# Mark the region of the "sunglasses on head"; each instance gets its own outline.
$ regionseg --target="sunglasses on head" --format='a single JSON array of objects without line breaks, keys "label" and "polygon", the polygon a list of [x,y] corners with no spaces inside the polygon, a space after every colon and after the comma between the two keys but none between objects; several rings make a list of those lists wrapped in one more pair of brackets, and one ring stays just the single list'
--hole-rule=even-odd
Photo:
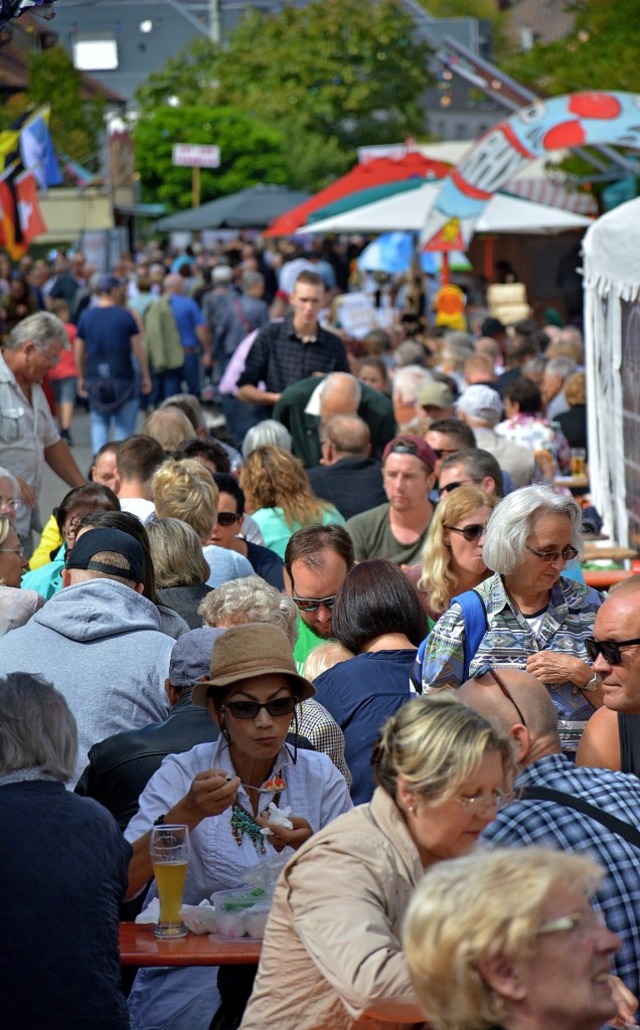
[{"label": "sunglasses on head", "polygon": [[471,524],[465,527],[460,528],[450,525],[444,524],[444,528],[461,534],[467,542],[472,542],[478,540],[486,531],[486,524]]},{"label": "sunglasses on head", "polygon": [[256,719],[261,709],[266,708],[269,715],[273,718],[287,716],[293,714],[297,702],[294,696],[285,696],[263,703],[242,700],[226,702],[222,707],[230,712],[235,718],[247,720]]},{"label": "sunglasses on head", "polygon": [[224,527],[229,527],[242,519],[242,514],[227,512],[219,512],[217,516],[217,524]]},{"label": "sunglasses on head", "polygon": [[322,604],[329,609],[333,608],[337,595],[333,595],[328,597],[316,599],[317,598],[300,598],[293,595],[292,599],[301,612],[311,613],[316,612]]},{"label": "sunglasses on head", "polygon": [[585,638],[585,645],[589,658],[594,662],[601,653],[607,663],[612,666],[622,664],[622,659],[621,649],[627,647],[640,644],[640,638],[635,638],[621,641],[607,640],[598,641],[592,637]]}]

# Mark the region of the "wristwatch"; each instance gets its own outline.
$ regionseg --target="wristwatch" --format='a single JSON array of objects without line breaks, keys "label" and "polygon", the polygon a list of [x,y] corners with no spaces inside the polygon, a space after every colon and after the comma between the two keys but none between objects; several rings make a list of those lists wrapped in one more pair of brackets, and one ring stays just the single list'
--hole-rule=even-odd
[{"label": "wristwatch", "polygon": [[601,679],[600,675],[596,671],[592,676],[588,682],[583,686],[578,688],[584,692],[592,692],[598,689],[601,684]]}]

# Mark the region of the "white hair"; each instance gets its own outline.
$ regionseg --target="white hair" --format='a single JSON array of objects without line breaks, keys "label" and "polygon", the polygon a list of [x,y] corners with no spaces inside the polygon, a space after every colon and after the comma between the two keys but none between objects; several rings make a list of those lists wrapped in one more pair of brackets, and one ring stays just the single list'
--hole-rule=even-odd
[{"label": "white hair", "polygon": [[516,490],[503,499],[494,510],[488,522],[483,550],[483,558],[488,568],[501,575],[509,575],[516,570],[524,558],[527,541],[533,530],[535,520],[544,514],[565,515],[570,522],[572,534],[572,545],[578,550],[578,559],[584,550],[581,529],[581,510],[573,498],[562,496],[545,486],[534,485]]},{"label": "white hair", "polygon": [[396,370],[393,377],[392,389],[394,399],[407,403],[417,403],[418,396],[423,385],[433,381],[433,377],[427,369],[417,365],[408,365]]}]

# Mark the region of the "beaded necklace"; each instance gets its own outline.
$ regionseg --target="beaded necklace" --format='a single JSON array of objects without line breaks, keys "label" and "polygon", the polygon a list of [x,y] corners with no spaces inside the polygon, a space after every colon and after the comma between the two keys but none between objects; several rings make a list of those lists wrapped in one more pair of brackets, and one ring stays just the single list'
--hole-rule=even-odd
[{"label": "beaded necklace", "polygon": [[[231,832],[238,846],[242,846],[243,838],[246,834],[253,843],[258,854],[262,855],[266,854],[265,837],[260,826],[252,815],[236,801],[232,807],[231,824]],[[273,796],[272,802],[279,807],[280,791]]]}]

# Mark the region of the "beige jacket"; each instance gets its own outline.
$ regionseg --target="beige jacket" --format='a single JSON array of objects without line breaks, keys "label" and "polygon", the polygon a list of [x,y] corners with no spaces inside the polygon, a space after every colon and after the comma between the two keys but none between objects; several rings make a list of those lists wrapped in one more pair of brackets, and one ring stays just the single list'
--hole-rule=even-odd
[{"label": "beige jacket", "polygon": [[369,1030],[401,1030],[425,1026],[414,998],[400,940],[402,920],[412,892],[423,871],[417,851],[396,804],[382,788],[377,788],[371,801],[334,820],[301,848],[286,866],[277,885],[254,989],[240,1030],[347,1030],[362,1025]]}]

